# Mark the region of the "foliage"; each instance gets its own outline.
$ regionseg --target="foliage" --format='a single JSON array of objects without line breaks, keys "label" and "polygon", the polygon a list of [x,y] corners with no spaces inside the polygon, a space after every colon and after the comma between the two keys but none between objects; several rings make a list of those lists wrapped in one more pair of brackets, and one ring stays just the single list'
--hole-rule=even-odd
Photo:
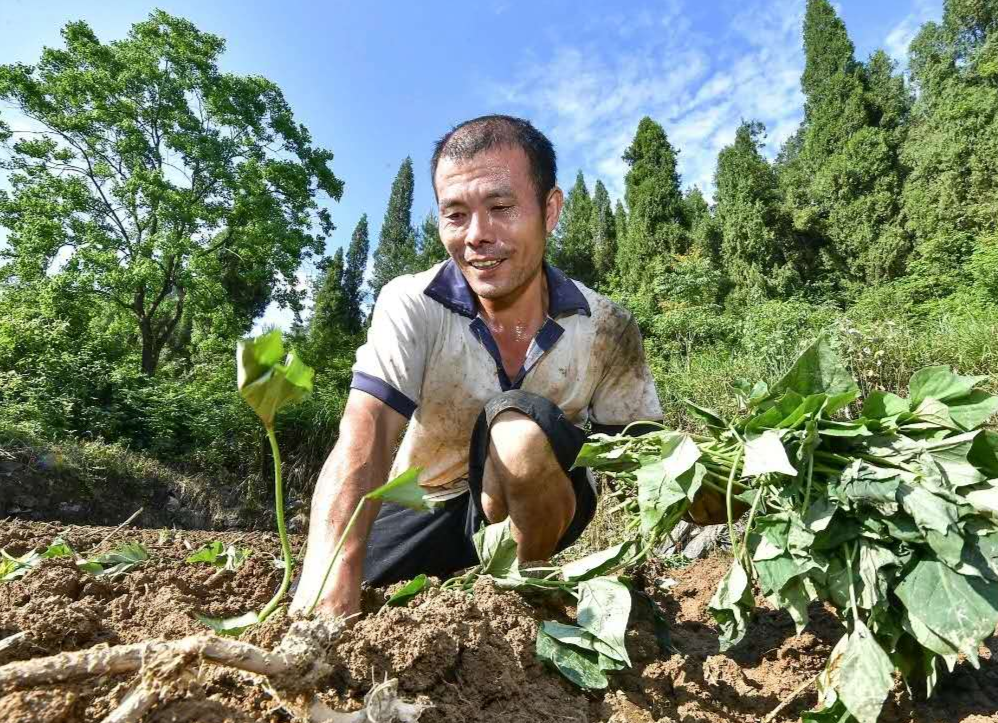
[{"label": "foliage", "polygon": [[412,272],[416,269],[417,259],[417,243],[411,217],[414,187],[414,178],[411,158],[407,157],[402,163],[391,187],[391,192],[381,228],[378,245],[374,253],[372,277],[369,284],[375,301],[384,285],[398,276]]},{"label": "foliage", "polygon": [[369,243],[367,214],[363,214],[353,232],[347,253],[342,282],[343,291],[346,301],[347,316],[345,330],[349,333],[357,333],[361,331],[363,314],[362,310],[365,294],[363,287],[363,281],[368,261]]},{"label": "foliage", "polygon": [[574,185],[568,192],[559,222],[548,249],[552,263],[563,271],[571,278],[591,287],[596,283],[595,249],[593,233],[593,220],[594,206],[581,171],[579,171]]},{"label": "foliage", "polygon": [[[594,435],[580,453],[577,464],[600,469],[633,486],[630,512],[646,540],[654,541],[686,511],[696,495],[707,489],[725,497],[735,560],[709,605],[720,628],[722,651],[738,644],[746,633],[754,604],[751,585],[754,581],[772,605],[788,611],[800,633],[808,623],[808,603],[819,599],[831,605],[849,629],[831,654],[819,684],[821,706],[828,712],[840,706],[861,723],[874,723],[893,687],[895,670],[909,682],[921,681],[931,694],[941,661],[951,670],[961,655],[976,662],[978,646],[998,624],[998,569],[993,548],[998,542],[998,434],[980,429],[998,410],[998,398],[978,388],[987,377],[958,375],[945,366],[924,367],[911,375],[908,399],[882,390],[868,393],[857,419],[835,414],[856,402],[861,390],[828,340],[818,339],[772,387],[763,382],[737,387],[743,412],[733,418],[690,404],[709,432],[702,436],[667,430],[635,438]],[[734,534],[735,502],[750,510],[743,535]]]},{"label": "foliage", "polygon": [[186,558],[185,562],[189,564],[205,563],[221,569],[232,571],[239,569],[252,553],[251,549],[237,547],[231,544],[227,545],[216,539],[207,543]]},{"label": "foliage", "polygon": [[113,578],[129,572],[150,559],[148,551],[141,543],[133,542],[123,543],[112,551],[89,559],[80,555],[66,542],[58,536],[44,551],[38,552],[33,550],[19,557],[12,556],[4,550],[0,550],[0,582],[10,581],[24,576],[39,566],[43,560],[57,558],[73,558],[80,569],[97,577]]},{"label": "foliage", "polygon": [[0,97],[41,130],[32,134],[10,133],[1,167],[9,172],[10,191],[0,192],[0,223],[9,229],[6,274],[26,284],[40,279],[56,267],[79,296],[106,300],[140,338],[140,369],[149,376],[157,370],[163,352],[185,316],[195,320],[229,316],[245,332],[264,299],[230,298],[232,273],[240,280],[236,290],[269,287],[280,302],[297,304],[298,298],[292,282],[301,260],[321,249],[323,236],[313,233],[313,222],[324,235],[333,228],[329,215],[314,199],[320,191],[338,200],[343,186],[328,167],[332,152],[313,146],[308,129],[297,123],[278,86],[258,76],[244,77],[220,71],[217,64],[225,41],[163,11],[154,11],[148,20],[132,26],[127,39],[104,45],[85,22],[68,23],[63,30],[64,49],[46,48],[36,66],[13,64],[0,67]]},{"label": "foliage", "polygon": [[293,568],[293,562],[285,522],[283,483],[280,454],[274,430],[274,422],[277,411],[286,404],[300,399],[312,391],[314,371],[306,365],[292,352],[285,358],[280,332],[276,330],[260,337],[242,339],[237,346],[237,385],[240,394],[255,412],[264,426],[271,446],[274,469],[276,519],[283,557],[283,576],[281,586],[260,613],[248,613],[234,618],[220,619],[199,616],[199,620],[220,634],[237,635],[250,627],[266,620],[277,607],[290,585]]}]

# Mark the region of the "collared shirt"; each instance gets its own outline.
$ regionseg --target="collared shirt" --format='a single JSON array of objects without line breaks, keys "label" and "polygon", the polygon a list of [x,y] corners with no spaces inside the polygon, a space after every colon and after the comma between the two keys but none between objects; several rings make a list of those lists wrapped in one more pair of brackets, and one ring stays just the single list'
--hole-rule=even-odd
[{"label": "collared shirt", "polygon": [[504,390],[520,388],[548,398],[576,425],[617,426],[636,421],[663,418],[652,375],[646,363],[639,330],[631,313],[549,265],[545,265],[549,297],[548,317],[530,344],[521,370],[511,379],[503,367],[498,345],[478,311],[474,294],[457,265],[450,259],[424,272],[398,277],[383,287],[375,306],[366,343],[358,349],[351,386],[377,397],[410,420],[392,467],[392,477],[413,466],[421,467],[420,483],[441,500],[467,491],[469,440],[478,416],[488,399]]}]

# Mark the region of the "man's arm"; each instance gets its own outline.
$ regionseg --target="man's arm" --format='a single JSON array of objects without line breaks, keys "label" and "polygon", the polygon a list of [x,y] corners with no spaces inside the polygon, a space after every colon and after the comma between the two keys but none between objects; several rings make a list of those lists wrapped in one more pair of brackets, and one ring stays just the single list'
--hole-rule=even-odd
[{"label": "man's arm", "polygon": [[[307,548],[301,577],[291,607],[292,612],[306,612],[316,598],[335,546],[355,509],[364,495],[386,482],[396,444],[408,420],[379,399],[355,389],[350,392],[340,425],[340,436],[322,469],[312,499]],[[328,615],[350,615],[359,611],[361,579],[367,540],[381,503],[373,501],[368,503],[355,524],[326,583],[316,611]]]}]

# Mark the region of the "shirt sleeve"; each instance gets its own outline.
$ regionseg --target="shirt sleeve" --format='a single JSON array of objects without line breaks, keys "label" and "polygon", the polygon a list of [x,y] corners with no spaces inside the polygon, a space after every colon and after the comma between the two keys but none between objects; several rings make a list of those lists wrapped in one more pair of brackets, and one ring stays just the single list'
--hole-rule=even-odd
[{"label": "shirt sleeve", "polygon": [[646,360],[640,331],[633,316],[625,326],[613,348],[614,353],[607,355],[606,367],[594,391],[590,409],[590,418],[595,429],[619,428],[637,421],[657,421],[663,419],[663,415],[654,380]]},{"label": "shirt sleeve", "polygon": [[379,399],[407,418],[411,418],[419,403],[430,336],[427,332],[428,327],[427,310],[421,296],[408,293],[404,286],[405,278],[398,278],[383,287],[375,305],[366,342],[357,350],[351,387],[363,391]]}]

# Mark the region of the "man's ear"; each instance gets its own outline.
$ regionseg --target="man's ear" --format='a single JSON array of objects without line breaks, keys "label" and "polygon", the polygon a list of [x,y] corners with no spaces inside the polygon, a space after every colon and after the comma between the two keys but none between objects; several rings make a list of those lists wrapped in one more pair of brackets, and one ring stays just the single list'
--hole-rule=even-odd
[{"label": "man's ear", "polygon": [[564,202],[563,191],[556,185],[548,194],[545,210],[545,221],[547,234],[551,234],[557,225]]}]

